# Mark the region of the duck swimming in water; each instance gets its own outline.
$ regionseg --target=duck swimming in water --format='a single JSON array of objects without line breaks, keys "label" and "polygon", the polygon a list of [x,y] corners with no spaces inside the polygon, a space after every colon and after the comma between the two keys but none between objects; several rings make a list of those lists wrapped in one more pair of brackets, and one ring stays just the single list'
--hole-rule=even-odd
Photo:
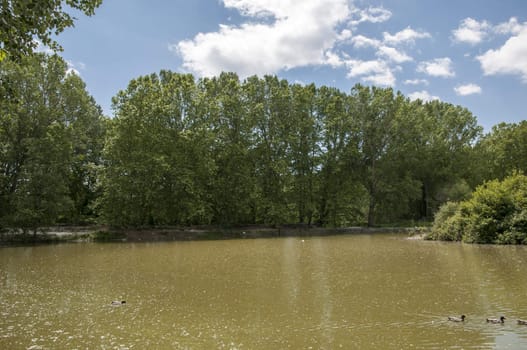
[{"label": "duck swimming in water", "polygon": [[507,319],[503,316],[502,315],[499,319],[493,318],[488,318],[487,317],[486,322],[490,323],[499,324],[503,324],[505,319]]},{"label": "duck swimming in water", "polygon": [[113,306],[120,306],[126,304],[126,301],[122,300],[124,301],[112,301],[111,304]]},{"label": "duck swimming in water", "polygon": [[461,315],[461,317],[449,316],[448,319],[449,321],[458,322],[464,322],[464,321],[466,317],[465,315]]},{"label": "duck swimming in water", "polygon": [[519,325],[527,325],[527,320],[524,320],[518,319],[517,322]]}]

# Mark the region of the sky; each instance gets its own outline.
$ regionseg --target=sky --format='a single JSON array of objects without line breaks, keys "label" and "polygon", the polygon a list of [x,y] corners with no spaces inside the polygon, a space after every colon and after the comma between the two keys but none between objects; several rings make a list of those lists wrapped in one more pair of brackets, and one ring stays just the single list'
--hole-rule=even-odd
[{"label": "sky", "polygon": [[68,29],[56,38],[65,50],[61,54],[71,69],[82,77],[89,91],[107,116],[112,116],[111,98],[126,87],[131,79],[165,69],[183,73],[192,73],[197,78],[217,75],[223,71],[234,71],[242,79],[254,75],[276,75],[293,83],[333,86],[347,93],[357,83],[393,88],[411,99],[431,100],[436,99],[468,108],[487,132],[500,122],[513,123],[527,119],[527,0],[147,0],[105,0],[91,18],[76,12],[75,27]]}]

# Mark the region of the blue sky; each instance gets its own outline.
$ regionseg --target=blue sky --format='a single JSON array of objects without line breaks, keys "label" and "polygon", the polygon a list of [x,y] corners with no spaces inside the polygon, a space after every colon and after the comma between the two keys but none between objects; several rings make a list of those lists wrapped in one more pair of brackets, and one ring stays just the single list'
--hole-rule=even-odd
[{"label": "blue sky", "polygon": [[517,122],[527,118],[527,1],[523,0],[221,0],[105,0],[92,18],[78,14],[75,28],[68,29],[57,38],[64,49],[62,55],[86,83],[88,89],[107,115],[112,116],[111,98],[133,78],[165,69],[192,73],[197,77],[215,75],[222,71],[236,71],[242,79],[251,75],[274,74],[291,82],[333,86],[347,92],[357,83],[395,88],[410,98],[436,99],[463,106],[472,111],[486,131],[500,122]]}]

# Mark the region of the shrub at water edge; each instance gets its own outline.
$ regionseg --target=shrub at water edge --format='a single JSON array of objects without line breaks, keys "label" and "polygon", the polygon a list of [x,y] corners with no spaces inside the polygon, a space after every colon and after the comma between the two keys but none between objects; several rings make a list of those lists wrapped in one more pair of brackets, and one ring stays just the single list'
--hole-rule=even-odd
[{"label": "shrub at water edge", "polygon": [[523,244],[527,244],[527,177],[520,174],[515,174],[500,181],[496,180],[490,181],[476,188],[470,199],[460,202],[449,202],[443,205],[436,215],[432,231],[428,239],[461,241],[472,243]]}]

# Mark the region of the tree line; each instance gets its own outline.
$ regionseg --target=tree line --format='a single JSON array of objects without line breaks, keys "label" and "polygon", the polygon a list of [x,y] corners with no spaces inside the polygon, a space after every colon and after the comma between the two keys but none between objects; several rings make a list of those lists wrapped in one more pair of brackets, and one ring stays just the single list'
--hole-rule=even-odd
[{"label": "tree line", "polygon": [[393,89],[356,85],[348,92],[325,86],[294,84],[275,76],[251,77],[241,81],[235,73],[223,73],[217,77],[196,79],[192,75],[163,71],[131,80],[127,88],[113,98],[114,118],[105,117],[78,75],[67,73],[67,65],[60,57],[37,54],[21,58],[18,62],[7,60],[0,62],[0,226],[32,228],[59,223],[81,224],[98,222],[118,226],[177,225],[213,224],[221,225],[305,223],[333,227],[355,225],[379,225],[431,219],[442,203],[467,198],[473,189],[487,180],[504,178],[514,172],[524,172],[527,167],[527,123],[499,124],[485,135],[470,110],[441,101],[412,101]]}]

